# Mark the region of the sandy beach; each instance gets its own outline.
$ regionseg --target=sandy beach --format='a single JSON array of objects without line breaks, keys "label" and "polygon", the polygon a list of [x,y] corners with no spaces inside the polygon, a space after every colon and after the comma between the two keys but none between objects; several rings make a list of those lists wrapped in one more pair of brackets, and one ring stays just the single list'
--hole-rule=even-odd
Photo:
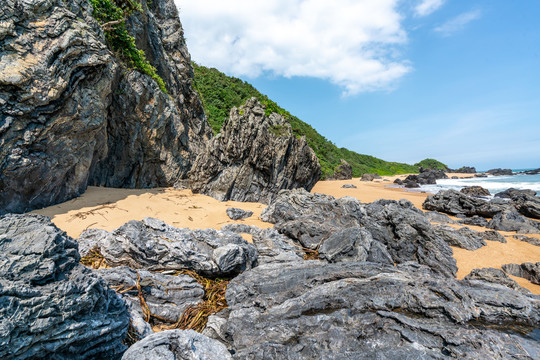
[{"label": "sandy beach", "polygon": [[[152,189],[119,189],[95,187],[90,187],[83,195],[67,202],[32,212],[51,217],[54,223],[72,237],[77,238],[85,229],[98,228],[110,231],[119,227],[130,220],[140,220],[146,217],[155,217],[177,227],[194,229],[203,228],[221,229],[225,224],[242,223],[268,229],[274,225],[262,221],[259,216],[266,205],[259,203],[246,203],[230,201],[220,202],[208,196],[193,193],[189,190],[178,190],[170,188]],[[535,262],[540,261],[540,247],[511,238],[515,233],[500,232],[508,239],[506,244],[488,241],[488,245],[475,251],[453,248],[458,268],[458,278],[462,278],[475,268],[493,267],[500,268],[503,264],[514,263]],[[352,196],[365,203],[373,202],[378,199],[408,199],[419,209],[429,193],[406,191],[401,188],[389,187],[397,177],[404,179],[406,175],[384,177],[370,182],[361,181],[357,178],[347,180],[319,181],[311,192],[324,193],[335,197]],[[243,220],[231,220],[226,213],[228,207],[235,207],[254,212],[250,218]],[[522,286],[527,288],[534,293],[540,295],[540,287],[522,278],[512,277]],[[467,177],[471,174],[447,174],[451,176]],[[341,188],[345,184],[354,184],[357,188]],[[486,231],[483,227],[470,227],[478,231]],[[249,235],[245,235],[246,240],[250,241]],[[539,239],[540,235],[530,235]]]}]

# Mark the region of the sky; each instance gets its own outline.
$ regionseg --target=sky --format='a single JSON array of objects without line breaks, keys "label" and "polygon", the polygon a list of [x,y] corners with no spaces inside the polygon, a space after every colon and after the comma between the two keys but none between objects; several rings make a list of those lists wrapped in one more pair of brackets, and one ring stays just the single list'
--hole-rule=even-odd
[{"label": "sky", "polygon": [[338,146],[391,161],[415,163],[425,158],[436,158],[451,167],[474,166],[480,171],[497,167],[518,169],[540,167],[540,15],[540,0],[228,0],[176,0],[189,50],[194,61],[247,81],[291,113],[313,126],[317,131]]}]

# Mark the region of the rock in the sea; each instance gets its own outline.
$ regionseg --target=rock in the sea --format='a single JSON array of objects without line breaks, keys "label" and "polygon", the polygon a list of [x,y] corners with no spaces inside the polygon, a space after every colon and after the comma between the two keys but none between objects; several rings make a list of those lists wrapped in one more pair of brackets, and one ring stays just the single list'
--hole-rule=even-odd
[{"label": "rock in the sea", "polygon": [[479,178],[487,178],[488,176],[487,174],[481,173],[479,174],[474,174],[474,177]]},{"label": "rock in the sea", "polygon": [[527,218],[519,214],[518,212],[510,210],[505,210],[497,214],[496,213],[486,226],[491,229],[503,231],[515,231],[519,233],[529,234],[533,234],[540,233],[540,223]]},{"label": "rock in the sea", "polygon": [[310,190],[320,178],[321,170],[317,157],[304,139],[295,137],[288,121],[275,112],[267,116],[265,107],[258,102],[256,98],[250,98],[241,108],[233,108],[220,133],[208,145],[205,151],[198,156],[190,173],[191,187],[194,192],[206,194],[220,200],[250,201],[268,203],[273,200],[281,189],[303,188]]},{"label": "rock in the sea", "polygon": [[147,337],[131,346],[123,355],[122,360],[233,360],[226,347],[218,341],[207,337],[192,330],[167,330]]},{"label": "rock in the sea", "polygon": [[523,172],[525,173],[523,174],[530,175],[536,175],[540,174],[540,168],[536,169]]},{"label": "rock in the sea", "polygon": [[80,258],[76,242],[52,224],[49,218],[37,215],[7,215],[0,218],[0,359],[27,359],[31,358],[52,359],[118,359],[126,348],[122,343],[127,334],[129,315],[125,304],[118,295],[107,287],[106,283],[90,270],[79,263]]},{"label": "rock in the sea", "polygon": [[459,221],[459,223],[461,223],[467,225],[477,226],[484,227],[488,225],[488,221],[484,218],[477,215],[473,215],[475,216],[469,217]]},{"label": "rock in the sea", "polygon": [[141,221],[130,221],[112,232],[91,229],[82,233],[79,239],[82,256],[86,255],[92,248],[97,248],[104,257],[108,264],[114,266],[126,265],[132,268],[150,270],[176,270],[189,269],[208,276],[231,276],[253,267],[257,262],[257,252],[254,246],[250,244],[237,234],[210,229],[200,230],[179,229],[166,224],[158,219],[146,218]]},{"label": "rock in the sea", "polygon": [[365,173],[367,174],[363,174],[361,178],[361,181],[373,181],[375,179],[381,179],[382,177],[376,173]]},{"label": "rock in the sea", "polygon": [[530,294],[529,290],[522,287],[515,281],[507,275],[504,271],[500,269],[490,268],[484,268],[480,269],[474,269],[466,276],[465,276],[464,280],[473,280],[471,281],[479,280],[488,282],[494,284],[498,284],[523,293]]},{"label": "rock in the sea", "polygon": [[446,191],[441,191],[434,195],[429,195],[423,203],[423,209],[428,210],[442,212],[452,215],[462,215],[471,216],[478,215],[484,217],[492,217],[503,210],[500,205],[496,205],[482,199],[468,196],[455,190],[444,190]]},{"label": "rock in the sea", "polygon": [[505,272],[511,275],[519,277],[524,278],[535,284],[540,285],[540,262],[535,263],[511,264],[502,265],[502,268]]},{"label": "rock in the sea", "polygon": [[397,266],[354,262],[327,264],[315,261],[263,265],[240,275],[229,283],[226,296],[229,307],[223,328],[236,359],[345,359],[379,359],[470,358],[474,359],[513,358],[535,359],[540,352],[540,343],[511,329],[516,326],[533,329],[538,326],[540,319],[540,300],[499,285],[492,285],[484,281],[460,281],[436,276],[425,267],[410,264]]},{"label": "rock in the sea", "polygon": [[336,168],[333,174],[330,178],[330,179],[339,180],[345,180],[352,179],[352,168],[350,164],[346,161],[343,159],[341,159],[340,164]]},{"label": "rock in the sea", "polygon": [[197,92],[191,86],[193,74],[176,7],[172,0],[141,2],[143,13],[135,13],[127,19],[127,27],[165,82],[169,95],[162,93],[155,81],[136,70],[128,68],[108,50],[103,30],[92,15],[93,9],[88,0],[33,0],[27,1],[7,0],[2,2],[0,24],[0,214],[26,211],[64,201],[79,195],[91,184],[131,187],[171,186],[178,177],[186,175],[196,154],[201,152],[211,135]]},{"label": "rock in the sea", "polygon": [[470,196],[479,197],[486,197],[491,195],[489,191],[489,190],[486,189],[480,186],[469,186],[461,189],[460,192]]},{"label": "rock in the sea", "polygon": [[355,189],[357,188],[357,186],[353,184],[344,184],[342,187],[342,188]]},{"label": "rock in the sea", "polygon": [[226,212],[229,218],[233,220],[239,220],[247,218],[252,216],[253,212],[252,211],[248,211],[238,208],[227,208]]},{"label": "rock in the sea", "polygon": [[448,226],[443,225],[435,227],[435,233],[443,239],[447,243],[450,245],[472,251],[480,248],[487,245],[483,238],[481,234],[466,227],[461,228],[456,230]]},{"label": "rock in the sea", "polygon": [[521,190],[521,189],[510,188],[506,190],[505,190],[494,195],[495,197],[500,198],[505,198],[510,199],[515,196],[523,194],[524,195],[534,196],[536,195],[536,191],[525,189]]},{"label": "rock in the sea", "polygon": [[495,169],[491,169],[485,172],[491,175],[497,176],[510,175],[514,175],[511,169],[504,169],[499,168]]}]

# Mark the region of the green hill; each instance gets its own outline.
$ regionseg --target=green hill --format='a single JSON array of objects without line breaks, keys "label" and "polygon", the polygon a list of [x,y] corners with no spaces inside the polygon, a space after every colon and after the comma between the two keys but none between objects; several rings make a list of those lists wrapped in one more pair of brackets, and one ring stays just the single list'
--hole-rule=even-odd
[{"label": "green hill", "polygon": [[354,177],[358,177],[365,173],[377,173],[381,175],[388,175],[418,172],[417,167],[403,163],[389,162],[367,155],[359,154],[344,148],[339,148],[320,134],[308,124],[302,121],[279,106],[265,95],[261,93],[250,84],[240,79],[228,76],[216,69],[193,64],[195,75],[195,86],[201,97],[208,120],[215,134],[219,132],[232,107],[243,105],[248,98],[255,97],[266,106],[267,113],[276,112],[282,115],[290,122],[293,132],[297,136],[306,136],[306,140],[317,156],[322,168],[323,179],[332,175],[335,169],[340,163],[340,159],[346,160],[352,167]]}]

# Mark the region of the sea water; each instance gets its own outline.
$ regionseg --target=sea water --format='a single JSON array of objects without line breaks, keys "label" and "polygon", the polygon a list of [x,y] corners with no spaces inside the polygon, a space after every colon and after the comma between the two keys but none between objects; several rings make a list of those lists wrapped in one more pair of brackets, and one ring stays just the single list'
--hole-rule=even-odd
[{"label": "sea water", "polygon": [[535,191],[540,195],[540,175],[531,175],[517,174],[510,176],[489,176],[486,178],[452,179],[438,179],[436,185],[425,185],[421,187],[421,190],[426,192],[433,193],[443,190],[452,189],[459,190],[468,186],[480,186],[490,191],[492,195],[510,188],[521,189],[530,189]]}]

